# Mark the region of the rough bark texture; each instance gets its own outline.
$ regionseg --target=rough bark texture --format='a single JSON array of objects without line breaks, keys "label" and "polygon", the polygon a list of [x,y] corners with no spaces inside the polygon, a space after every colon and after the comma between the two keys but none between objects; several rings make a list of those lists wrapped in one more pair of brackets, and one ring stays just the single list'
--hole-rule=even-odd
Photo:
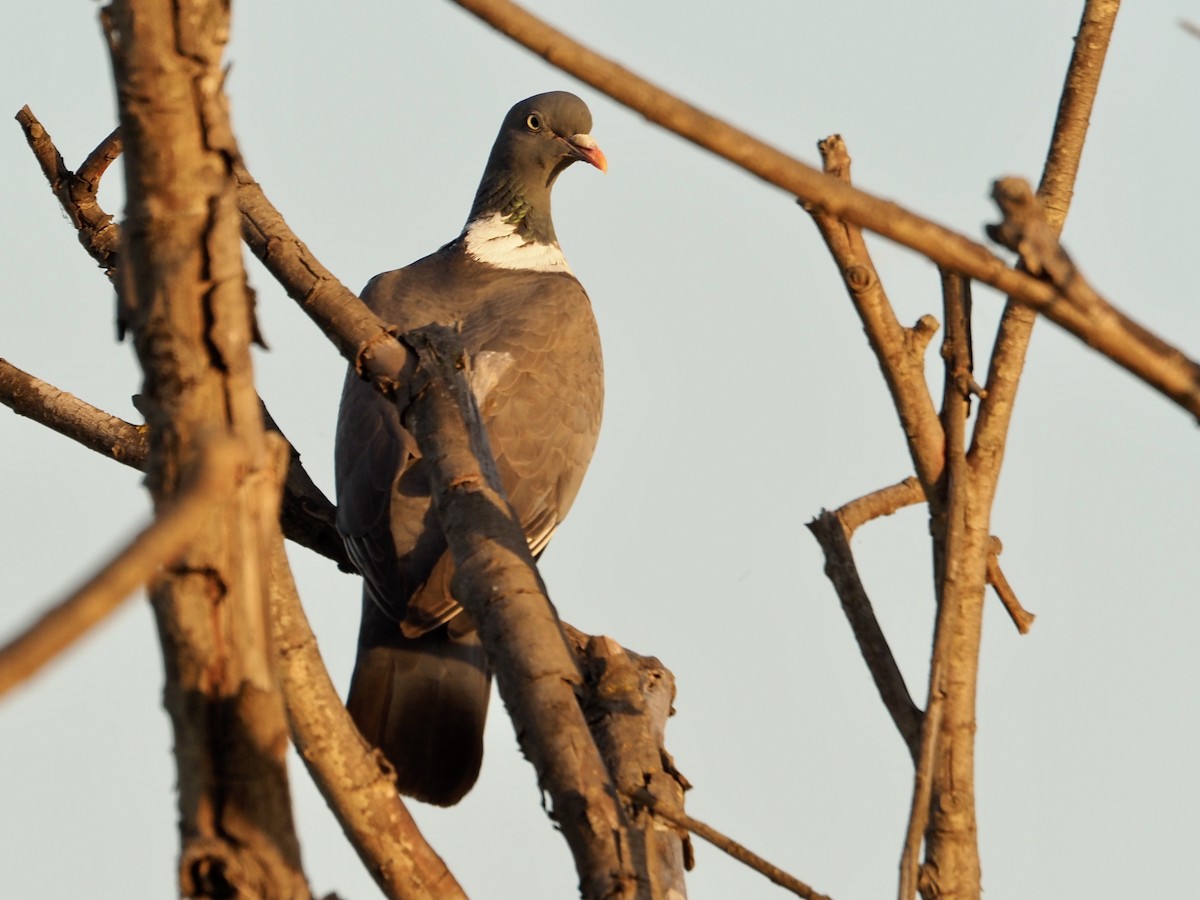
[{"label": "rough bark texture", "polygon": [[242,444],[249,472],[179,563],[152,584],[151,597],[163,650],[166,673],[165,703],[174,727],[181,833],[180,890],[187,897],[309,897],[293,827],[285,763],[287,732],[275,671],[267,609],[266,541],[276,527],[282,456],[266,439],[252,380],[249,346],[257,333],[241,263],[239,225],[232,169],[235,150],[221,87],[220,61],[230,22],[227,3],[154,0],[125,0],[105,9],[124,140],[128,197],[122,239],[121,318],[129,324],[145,375],[142,404],[151,436],[146,478],[157,509],[169,503],[214,438],[230,437]]},{"label": "rough bark texture", "polygon": [[587,722],[618,791],[628,824],[628,839],[639,881],[638,900],[683,900],[686,896],[685,872],[692,867],[693,855],[688,833],[657,814],[684,816],[684,791],[691,786],[675,766],[665,746],[665,729],[675,695],[674,675],[657,660],[627,651],[610,637],[584,635],[565,623],[562,627],[585,674],[582,702]]},{"label": "rough bark texture", "polygon": [[639,887],[623,813],[616,799],[616,791],[575,696],[583,676],[565,640],[528,549],[523,530],[504,496],[478,412],[455,351],[452,330],[431,326],[408,336],[420,358],[417,393],[404,412],[404,422],[413,433],[429,468],[434,504],[455,560],[454,592],[477,625],[501,695],[516,727],[518,741],[537,771],[539,784],[552,800],[553,814],[574,854],[582,896],[591,900],[638,897]]},{"label": "rough bark texture", "polygon": [[397,900],[457,900],[466,896],[437,853],[426,843],[396,790],[394,776],[384,757],[368,745],[358,732],[329,677],[295,587],[282,542],[277,540],[271,550],[272,618],[282,684],[293,741],[310,774],[357,853],[385,896]]}]

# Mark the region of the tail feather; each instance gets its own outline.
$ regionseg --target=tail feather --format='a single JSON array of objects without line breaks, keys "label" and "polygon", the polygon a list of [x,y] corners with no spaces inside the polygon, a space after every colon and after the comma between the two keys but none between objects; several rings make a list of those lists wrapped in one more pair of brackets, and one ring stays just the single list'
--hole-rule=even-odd
[{"label": "tail feather", "polygon": [[466,634],[452,633],[447,624],[416,638],[404,638],[398,624],[385,617],[370,601],[365,601],[358,653],[346,707],[365,737],[380,748],[395,768],[399,792],[423,801],[444,806],[453,805],[467,793],[478,777],[482,756],[484,726],[490,692],[490,676],[477,632],[469,629]]}]

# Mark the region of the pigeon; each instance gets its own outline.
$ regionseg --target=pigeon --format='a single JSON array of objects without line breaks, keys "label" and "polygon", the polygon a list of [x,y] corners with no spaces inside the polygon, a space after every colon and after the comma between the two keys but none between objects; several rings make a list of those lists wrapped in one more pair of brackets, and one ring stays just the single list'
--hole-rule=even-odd
[{"label": "pigeon", "polygon": [[[398,333],[434,323],[457,327],[468,359],[468,380],[481,414],[504,489],[523,527],[532,555],[538,559],[573,503],[597,442],[603,403],[603,371],[599,335],[589,298],[561,252],[551,217],[551,190],[560,173],[579,160],[606,172],[607,160],[591,136],[591,114],[581,98],[566,92],[549,92],[520,101],[507,112],[496,138],[462,234],[437,251],[405,267],[375,276],[361,295],[365,303]],[[425,462],[393,403],[351,370],[347,374],[338,417],[335,453],[339,532],[364,581],[358,649],[346,707],[363,735],[391,761],[400,793],[434,805],[453,806],[473,787],[480,769],[491,676],[474,623],[452,593],[453,561],[431,501]]]}]

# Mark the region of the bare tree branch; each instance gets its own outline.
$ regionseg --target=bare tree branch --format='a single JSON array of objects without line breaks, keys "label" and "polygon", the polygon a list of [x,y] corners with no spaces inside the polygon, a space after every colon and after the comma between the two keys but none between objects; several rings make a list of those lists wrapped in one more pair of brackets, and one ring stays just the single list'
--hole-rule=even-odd
[{"label": "bare tree branch", "polygon": [[234,483],[238,467],[243,461],[236,445],[225,441],[207,448],[194,475],[189,478],[171,505],[162,510],[157,518],[75,592],[42,614],[36,622],[0,649],[0,696],[31,676],[107,617],[138,588],[146,584],[161,567],[171,565],[183,552],[197,530],[206,524],[217,507],[223,504]]},{"label": "bare tree branch", "polygon": [[90,449],[135,469],[144,469],[148,448],[145,426],[138,426],[110,414],[22,370],[0,358],[0,401],[15,412],[70,438]]},{"label": "bare tree branch", "polygon": [[[943,352],[945,371],[942,425],[946,438],[946,465],[942,487],[944,499],[931,519],[938,604],[925,719],[914,782],[914,800],[901,858],[899,900],[911,900],[919,887],[926,897],[977,895],[981,887],[974,799],[974,704],[978,665],[985,557],[976,552],[981,522],[986,530],[987,515],[972,507],[973,486],[966,458],[966,427],[970,398],[968,379],[971,370],[969,281],[964,276],[941,270],[946,323]],[[926,864],[918,865],[921,833],[925,834]],[[928,803],[916,802],[928,792]]]},{"label": "bare tree branch", "polygon": [[849,544],[849,537],[838,512],[823,511],[817,518],[807,524],[825,554],[825,572],[833,584],[862,655],[882,700],[915,763],[917,759],[922,713],[913,701],[859,576]]},{"label": "bare tree branch", "polygon": [[[1038,193],[1056,235],[1060,233],[1068,213],[1095,97],[1119,6],[1119,0],[1087,0],[1063,87],[1052,137]],[[978,471],[983,467],[997,474],[1002,461],[1020,377],[1036,315],[1015,297],[1009,297],[998,330],[986,383],[988,396],[980,407],[970,450],[971,465]]]},{"label": "bare tree branch", "polygon": [[702,838],[727,854],[764,875],[774,883],[807,900],[831,900],[828,896],[820,893],[808,885],[760,857],[742,845],[697,819],[682,813],[658,808],[655,804],[655,798],[647,792],[642,792],[633,798],[644,804],[657,816]]},{"label": "bare tree branch", "polygon": [[[940,477],[944,456],[944,438],[925,378],[925,350],[938,325],[931,316],[924,316],[912,329],[900,325],[880,280],[859,227],[833,216],[823,206],[805,203],[836,264],[865,331],[893,400],[915,469],[927,496]],[[851,184],[851,159],[841,135],[831,135],[818,143],[825,172],[846,185]]]},{"label": "bare tree branch", "polygon": [[390,393],[398,373],[413,365],[407,348],[397,340],[387,324],[376,316],[314,256],[288,225],[241,162],[235,166],[243,238],[252,252],[361,375],[373,381],[386,393]]},{"label": "bare tree branch", "polygon": [[639,791],[654,796],[656,807],[684,814],[684,791],[691,786],[676,768],[665,746],[665,729],[675,695],[674,677],[656,658],[644,657],[624,649],[613,638],[586,636],[563,622],[562,630],[585,675],[580,701],[587,723],[623,803],[635,870],[647,881],[638,897],[667,899],[687,897],[684,874],[695,863],[687,830],[667,827],[632,797]]},{"label": "bare tree branch", "polygon": [[68,168],[49,135],[27,105],[15,117],[24,132],[28,143],[53,192],[75,227],[81,244],[111,278],[117,267],[119,230],[112,217],[99,206],[97,199],[99,180],[108,164],[120,151],[119,139],[115,130],[91,153],[78,174]]},{"label": "bare tree branch", "polygon": [[[457,4],[553,64],[665,128],[722,157],[809,204],[822,207],[833,217],[861,226],[921,253],[946,270],[961,272],[1042,313],[1200,419],[1200,365],[1178,353],[1163,355],[1142,340],[1145,330],[1130,331],[1117,322],[1095,323],[1063,303],[1053,287],[1009,266],[982,245],[903,208],[850,187],[681,100],[582,45],[507,0],[453,0]],[[1099,0],[1088,6],[1115,4],[1114,0]]]},{"label": "bare tree branch", "polygon": [[466,896],[437,853],[427,844],[396,790],[394,775],[385,758],[362,738],[333,686],[301,604],[282,543],[277,541],[271,549],[271,598],[273,634],[291,734],[300,757],[355,850],[385,896],[394,900],[455,900]]},{"label": "bare tree branch", "polygon": [[847,541],[851,538],[858,527],[876,518],[891,515],[903,508],[925,501],[924,492],[918,479],[912,475],[900,482],[850,501],[837,510],[836,514],[844,529]]},{"label": "bare tree branch", "polygon": [[172,720],[179,795],[179,893],[195,898],[241,896],[292,900],[311,896],[302,868],[291,808],[286,765],[287,727],[277,676],[269,612],[269,549],[278,536],[279,505],[286,465],[282,439],[266,434],[253,380],[250,348],[258,333],[242,266],[236,194],[230,163],[237,153],[223,90],[222,57],[230,26],[229,4],[220,0],[116,0],[101,12],[110,49],[126,161],[127,197],[122,238],[121,304],[145,378],[141,407],[150,430],[146,481],[157,508],[164,508],[179,492],[182,477],[206,444],[220,434],[240,443],[247,461],[247,474],[189,546],[180,563],[154,581],[150,593],[167,671],[163,702]]},{"label": "bare tree branch", "polygon": [[575,696],[583,677],[564,640],[554,608],[548,600],[518,519],[504,496],[474,399],[463,373],[452,329],[429,325],[406,336],[421,357],[417,373],[426,377],[403,416],[427,463],[435,507],[455,562],[454,593],[476,623],[503,699],[516,727],[518,741],[537,771],[539,784],[552,798],[553,813],[575,857],[582,895],[591,900],[635,896],[638,889],[624,817],[615,800],[616,792]]},{"label": "bare tree branch", "polygon": [[[108,413],[0,359],[0,402],[15,412],[49,428],[101,454],[138,470],[145,470],[148,445],[146,425],[135,425]],[[289,444],[290,459],[280,519],[284,532],[289,539],[334,561],[345,571],[354,571],[335,525],[336,509],[309,477],[300,462],[299,453]],[[264,407],[262,411],[265,425],[285,438]]]},{"label": "bare tree branch", "polygon": [[1019,633],[1023,635],[1028,633],[1036,616],[1024,609],[1004,574],[999,563],[999,556],[1003,548],[1000,540],[992,535],[989,546],[987,561],[987,574],[988,582],[996,592]]}]

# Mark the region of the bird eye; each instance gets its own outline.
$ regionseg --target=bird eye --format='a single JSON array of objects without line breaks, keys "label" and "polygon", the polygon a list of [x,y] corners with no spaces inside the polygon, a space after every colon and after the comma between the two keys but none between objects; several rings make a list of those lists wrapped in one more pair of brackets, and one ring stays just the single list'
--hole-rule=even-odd
[{"label": "bird eye", "polygon": [[526,122],[527,128],[532,132],[537,132],[541,130],[542,126],[542,121],[539,115],[535,113],[528,115]]}]

